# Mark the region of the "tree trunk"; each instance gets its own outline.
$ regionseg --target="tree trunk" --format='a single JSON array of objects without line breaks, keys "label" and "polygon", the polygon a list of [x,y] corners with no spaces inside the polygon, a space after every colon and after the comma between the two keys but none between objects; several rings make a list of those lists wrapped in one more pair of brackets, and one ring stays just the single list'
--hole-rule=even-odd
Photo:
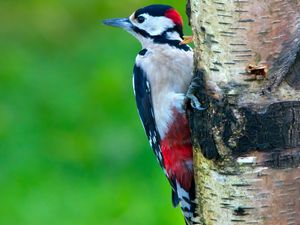
[{"label": "tree trunk", "polygon": [[276,225],[300,225],[300,82],[300,0],[190,0],[187,9],[194,35],[195,49],[195,77],[189,91],[197,97],[205,110],[201,111],[190,106],[189,110],[195,159],[195,173],[197,185],[197,196],[199,203],[199,212],[203,225],[231,225],[235,224]]}]

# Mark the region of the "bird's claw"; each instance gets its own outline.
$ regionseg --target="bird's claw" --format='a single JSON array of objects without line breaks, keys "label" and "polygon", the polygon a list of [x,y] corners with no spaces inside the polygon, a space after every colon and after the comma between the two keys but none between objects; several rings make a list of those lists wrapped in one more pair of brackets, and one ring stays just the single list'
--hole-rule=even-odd
[{"label": "bird's claw", "polygon": [[198,99],[194,94],[187,94],[186,98],[187,97],[190,101],[190,105],[193,106],[191,107],[200,111],[202,111],[208,108],[204,107],[202,107],[201,104]]}]

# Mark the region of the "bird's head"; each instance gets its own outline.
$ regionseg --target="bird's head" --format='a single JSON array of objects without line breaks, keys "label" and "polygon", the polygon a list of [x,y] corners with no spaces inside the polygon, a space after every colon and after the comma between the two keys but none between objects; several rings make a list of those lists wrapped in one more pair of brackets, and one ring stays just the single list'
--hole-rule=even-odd
[{"label": "bird's head", "polygon": [[151,43],[164,43],[173,42],[180,43],[183,38],[183,33],[182,29],[183,23],[182,18],[176,10],[170,6],[166,5],[152,5],[136,10],[132,15],[127,18],[123,18],[109,19],[103,21],[106,25],[123,28],[137,38],[141,42],[144,47]]}]

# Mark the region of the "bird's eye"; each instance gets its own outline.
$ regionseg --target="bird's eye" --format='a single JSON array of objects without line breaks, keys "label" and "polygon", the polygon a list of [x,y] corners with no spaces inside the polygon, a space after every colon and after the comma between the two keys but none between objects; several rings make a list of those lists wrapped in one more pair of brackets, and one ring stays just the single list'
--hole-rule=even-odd
[{"label": "bird's eye", "polygon": [[138,16],[137,19],[138,24],[139,23],[143,23],[145,21],[145,17],[142,16]]}]

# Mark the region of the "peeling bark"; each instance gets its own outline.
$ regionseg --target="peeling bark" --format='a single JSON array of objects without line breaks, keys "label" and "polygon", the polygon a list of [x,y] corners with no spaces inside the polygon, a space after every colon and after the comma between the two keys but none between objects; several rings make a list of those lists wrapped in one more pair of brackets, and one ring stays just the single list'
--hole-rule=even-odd
[{"label": "peeling bark", "polygon": [[[195,159],[195,170],[200,213],[202,224],[209,225],[245,224],[274,225],[300,224],[300,0],[189,0],[187,11],[194,34],[195,48],[195,77],[189,91],[195,95],[207,110],[201,111],[190,108],[190,120]],[[251,79],[249,79],[249,64],[260,69],[265,68],[266,74],[261,75],[259,70],[255,71]],[[255,80],[259,76],[261,80]]]}]

